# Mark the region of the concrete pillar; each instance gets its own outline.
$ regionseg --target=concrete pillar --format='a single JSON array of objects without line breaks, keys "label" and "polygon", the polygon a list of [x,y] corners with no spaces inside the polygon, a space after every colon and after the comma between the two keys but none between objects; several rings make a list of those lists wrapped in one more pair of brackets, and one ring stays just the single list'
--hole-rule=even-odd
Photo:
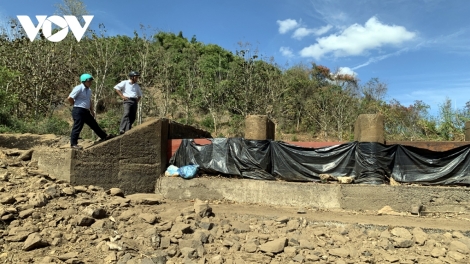
[{"label": "concrete pillar", "polygon": [[380,114],[363,114],[358,116],[355,125],[355,141],[362,142],[364,143],[358,145],[358,149],[362,154],[356,162],[355,167],[355,182],[359,183],[380,184],[386,183],[385,180],[386,179],[384,169],[377,158],[378,152],[380,152],[380,146],[377,144],[369,144],[373,143],[385,144],[384,133],[384,117]]},{"label": "concrete pillar", "polygon": [[465,141],[470,141],[470,121],[467,121],[465,124],[465,131],[464,129],[465,137]]},{"label": "concrete pillar", "polygon": [[354,134],[355,132],[354,140],[360,142],[377,142],[383,144],[385,143],[384,132],[384,119],[383,115],[379,114],[360,114],[356,120]]},{"label": "concrete pillar", "polygon": [[263,115],[248,115],[245,120],[245,139],[258,140],[275,140],[275,125],[267,116]]}]

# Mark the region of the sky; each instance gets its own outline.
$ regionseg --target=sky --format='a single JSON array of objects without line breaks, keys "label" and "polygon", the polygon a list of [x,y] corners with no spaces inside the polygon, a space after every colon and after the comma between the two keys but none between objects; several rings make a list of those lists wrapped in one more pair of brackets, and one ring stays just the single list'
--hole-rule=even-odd
[{"label": "sky", "polygon": [[[205,44],[216,44],[229,51],[247,49],[263,58],[272,58],[283,69],[302,64],[308,66],[312,63],[325,66],[332,70],[355,75],[362,86],[374,77],[387,85],[386,102],[395,99],[405,106],[411,105],[418,99],[431,106],[429,113],[435,116],[446,99],[450,99],[454,109],[462,109],[470,99],[470,1],[466,0],[273,0],[144,0],[125,1],[82,0],[89,14],[94,16],[89,28],[96,29],[101,22],[110,35],[132,35],[136,29],[142,35],[141,25],[148,35],[159,31],[179,33],[190,40],[194,35],[197,40]],[[8,18],[27,14],[36,25],[35,15],[55,15],[55,5],[63,0],[16,0],[12,1],[0,0],[0,24],[5,24]]]}]

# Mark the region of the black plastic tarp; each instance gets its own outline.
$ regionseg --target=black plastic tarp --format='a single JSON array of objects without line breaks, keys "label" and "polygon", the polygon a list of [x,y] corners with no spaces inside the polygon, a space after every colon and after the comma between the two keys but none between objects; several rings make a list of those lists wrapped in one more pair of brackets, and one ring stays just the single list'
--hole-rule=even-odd
[{"label": "black plastic tarp", "polygon": [[231,175],[254,179],[295,181],[299,182],[320,181],[320,174],[328,174],[335,177],[346,176],[353,176],[355,183],[378,184],[388,183],[390,178],[403,183],[418,183],[428,185],[470,185],[470,178],[469,157],[470,145],[457,148],[448,151],[440,152],[401,145],[384,145],[379,143],[365,142],[353,142],[321,148],[315,148],[301,147],[278,141],[262,140],[247,140],[240,138],[217,138],[209,140],[213,143],[206,145],[198,145],[191,139],[184,139],[176,152],[170,160],[170,164],[180,167],[191,164],[197,164],[202,172],[209,174]]},{"label": "black plastic tarp", "polygon": [[397,147],[396,156],[392,170],[394,179],[399,182],[428,184],[433,185],[470,185],[470,159],[469,155],[470,149],[470,145],[464,146],[441,152],[430,151],[430,150],[398,145]]},{"label": "black plastic tarp", "polygon": [[391,170],[393,164],[397,145],[388,146],[377,143],[359,143],[355,142],[356,147],[355,156],[356,158],[354,168],[355,183],[359,183],[382,184],[390,181],[389,179],[393,174]]},{"label": "black plastic tarp", "polygon": [[197,145],[192,139],[184,139],[176,152],[171,159],[169,163],[178,167],[191,164],[199,165],[199,170],[211,174],[219,174],[239,176],[249,178],[258,179],[272,180],[276,178],[270,174],[272,165],[271,160],[270,141],[266,140],[245,140],[241,138],[215,138],[209,140],[213,143],[206,145]]},{"label": "black plastic tarp", "polygon": [[354,171],[355,159],[354,155],[356,144],[351,143],[315,149],[296,146],[281,142],[271,142],[273,165],[273,174],[284,180],[293,181],[319,181],[319,174],[328,174],[335,176],[353,175]]}]

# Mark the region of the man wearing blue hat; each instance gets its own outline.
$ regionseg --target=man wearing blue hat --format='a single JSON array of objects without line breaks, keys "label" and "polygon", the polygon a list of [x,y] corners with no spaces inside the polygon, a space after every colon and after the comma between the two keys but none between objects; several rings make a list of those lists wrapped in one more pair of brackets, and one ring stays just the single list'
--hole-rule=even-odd
[{"label": "man wearing blue hat", "polygon": [[93,109],[93,105],[91,102],[91,96],[92,92],[90,88],[92,84],[93,79],[92,75],[85,73],[80,76],[81,84],[74,87],[72,91],[67,99],[72,106],[73,104],[72,116],[74,121],[71,134],[71,141],[70,141],[72,149],[82,149],[82,147],[78,145],[78,140],[80,132],[83,128],[84,124],[86,124],[101,138],[101,142],[111,138],[112,136],[103,131],[98,124],[95,119],[95,115]]}]

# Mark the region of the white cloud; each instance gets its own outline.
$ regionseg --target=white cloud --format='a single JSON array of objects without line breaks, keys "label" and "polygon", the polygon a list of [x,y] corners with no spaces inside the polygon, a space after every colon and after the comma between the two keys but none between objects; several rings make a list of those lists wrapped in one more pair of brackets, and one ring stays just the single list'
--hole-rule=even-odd
[{"label": "white cloud", "polygon": [[340,67],[338,70],[338,74],[349,75],[353,76],[357,76],[357,73],[352,70],[351,68],[347,67]]},{"label": "white cloud", "polygon": [[331,25],[327,25],[320,28],[316,29],[315,30],[315,35],[322,35],[326,33],[331,29],[334,27]]},{"label": "white cloud", "polygon": [[318,38],[316,43],[304,48],[300,52],[301,57],[312,57],[318,60],[329,53],[336,57],[355,56],[360,55],[372,49],[376,49],[386,45],[398,45],[415,38],[416,37],[416,33],[408,31],[407,29],[401,26],[392,25],[392,26],[382,24],[376,17],[372,17],[366,22],[364,26],[356,24],[350,26],[338,34],[334,34],[326,37]]},{"label": "white cloud", "polygon": [[397,56],[403,54],[401,53],[407,52],[411,49],[407,47],[402,49],[401,49],[392,53],[390,53],[383,55],[378,56],[369,58],[366,62],[354,67],[353,69],[355,70],[369,65],[373,63],[376,63],[383,60],[393,56]]},{"label": "white cloud", "polygon": [[332,27],[331,25],[327,25],[325,26],[320,28],[310,29],[302,27],[295,30],[292,36],[294,38],[300,40],[306,36],[311,35],[318,35],[316,36],[322,35],[329,31]]},{"label": "white cloud", "polygon": [[280,51],[283,56],[288,57],[292,57],[294,56],[292,50],[288,47],[281,47],[279,51]]},{"label": "white cloud", "polygon": [[303,27],[295,30],[292,36],[294,38],[300,40],[304,37],[310,35],[314,33],[314,29],[303,28]]},{"label": "white cloud", "polygon": [[284,20],[277,20],[277,24],[279,25],[279,32],[280,34],[284,34],[298,27],[299,25],[299,23],[295,20],[291,19],[288,19]]}]

